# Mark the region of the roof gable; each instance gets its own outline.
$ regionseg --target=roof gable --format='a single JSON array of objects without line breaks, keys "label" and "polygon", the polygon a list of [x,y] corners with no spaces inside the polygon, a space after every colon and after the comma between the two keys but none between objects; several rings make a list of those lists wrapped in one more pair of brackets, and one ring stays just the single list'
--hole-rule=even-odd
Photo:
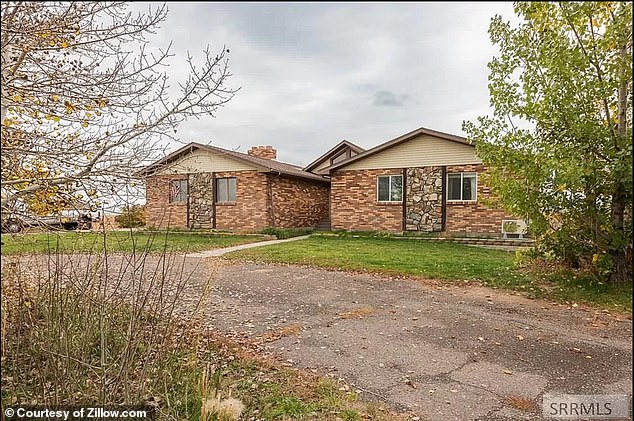
[{"label": "roof gable", "polygon": [[[235,170],[251,169],[255,169],[262,172],[270,172],[319,181],[328,182],[328,180],[318,175],[303,171],[300,167],[268,159],[261,158],[242,153],[221,148],[192,142],[176,151],[138,171],[135,175],[140,176],[147,176],[155,173],[184,157],[197,151],[206,152],[217,155],[240,164]],[[224,171],[231,171],[231,169],[227,169]]]},{"label": "roof gable", "polygon": [[435,139],[434,146],[436,147],[443,145],[447,142],[466,152],[467,157],[462,157],[457,159],[465,161],[459,163],[474,163],[480,161],[475,155],[475,146],[465,138],[458,136],[425,128],[419,128],[381,144],[357,155],[345,161],[333,165],[323,170],[327,172],[352,166],[354,167],[361,166],[360,164],[354,165],[369,158],[388,151],[415,139]]},{"label": "roof gable", "polygon": [[302,169],[305,171],[314,171],[318,169],[322,164],[328,161],[342,152],[348,149],[356,154],[360,154],[366,150],[346,140],[343,140],[340,142],[325,153]]}]

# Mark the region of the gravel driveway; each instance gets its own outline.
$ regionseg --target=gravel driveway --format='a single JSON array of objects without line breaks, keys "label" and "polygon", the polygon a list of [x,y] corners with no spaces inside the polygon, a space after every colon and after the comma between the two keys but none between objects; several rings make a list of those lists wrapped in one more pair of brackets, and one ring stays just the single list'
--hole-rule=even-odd
[{"label": "gravel driveway", "polygon": [[266,350],[297,366],[342,379],[366,398],[387,401],[398,409],[410,411],[423,420],[500,420],[541,419],[541,398],[544,393],[593,394],[631,394],[632,368],[631,319],[601,311],[558,304],[479,287],[443,285],[409,279],[399,279],[291,266],[249,264],[229,264],[222,269],[213,290],[207,314],[209,322],[227,333],[264,343]]}]

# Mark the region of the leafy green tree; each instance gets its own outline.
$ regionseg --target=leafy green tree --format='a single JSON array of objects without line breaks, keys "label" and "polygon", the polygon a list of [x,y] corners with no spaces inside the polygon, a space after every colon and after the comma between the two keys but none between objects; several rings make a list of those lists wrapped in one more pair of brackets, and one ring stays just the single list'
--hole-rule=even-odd
[{"label": "leafy green tree", "polygon": [[632,2],[516,2],[514,11],[523,20],[516,26],[499,16],[493,17],[489,30],[491,41],[499,47],[499,53],[489,64],[489,87],[493,116],[480,117],[477,123],[465,122],[462,127],[476,143],[477,151],[489,169],[489,181],[498,201],[511,213],[527,219],[541,249],[577,265],[584,263],[592,264],[598,273],[615,282],[623,282],[631,276],[631,257],[627,258],[627,248],[631,250],[632,170]]}]

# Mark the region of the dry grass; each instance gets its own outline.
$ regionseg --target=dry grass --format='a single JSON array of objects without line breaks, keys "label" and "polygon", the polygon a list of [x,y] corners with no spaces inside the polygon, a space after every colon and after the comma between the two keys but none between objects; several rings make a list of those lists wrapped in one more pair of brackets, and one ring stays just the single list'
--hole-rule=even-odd
[{"label": "dry grass", "polygon": [[342,319],[350,319],[361,318],[369,316],[375,313],[377,309],[370,307],[361,307],[350,311],[339,313],[338,316]]},{"label": "dry grass", "polygon": [[503,403],[508,406],[513,408],[527,412],[533,412],[537,410],[537,405],[535,401],[525,397],[516,395],[509,395],[504,398]]},{"label": "dry grass", "polygon": [[[211,258],[201,261],[204,271],[196,271],[178,254],[166,253],[148,256],[147,252],[136,254],[61,254],[2,257],[2,344],[2,406],[33,402],[49,405],[92,405],[97,403],[146,404],[155,408],[157,420],[193,419],[292,419],[304,418],[343,421],[370,419],[380,421],[406,420],[407,416],[395,413],[388,408],[359,400],[355,392],[336,381],[290,367],[286,360],[263,353],[262,343],[297,334],[302,330],[301,324],[291,324],[265,334],[258,344],[244,338],[227,337],[209,327],[204,313],[212,296],[212,282],[224,264],[221,259]],[[363,308],[349,312],[348,317],[359,317],[373,313],[375,309]]]},{"label": "dry grass", "polygon": [[298,323],[285,326],[267,333],[259,337],[259,338],[254,342],[258,344],[275,341],[284,337],[298,335],[302,330],[301,324],[296,324]]},{"label": "dry grass", "polygon": [[[144,252],[115,257],[106,254],[57,254],[46,256],[2,256],[2,405],[36,402],[46,405],[109,403],[135,405],[153,402],[161,402],[159,411],[168,418],[183,412],[182,402],[190,409],[200,405],[197,395],[197,355],[181,345],[186,334],[188,344],[197,343],[199,333],[180,324],[194,319],[195,311],[204,307],[209,293],[194,297],[183,309],[182,298],[190,280],[183,259],[174,254],[166,253],[151,258]],[[202,291],[210,291],[212,277],[199,280]],[[207,262],[207,272],[215,276],[218,270],[212,262]]]}]

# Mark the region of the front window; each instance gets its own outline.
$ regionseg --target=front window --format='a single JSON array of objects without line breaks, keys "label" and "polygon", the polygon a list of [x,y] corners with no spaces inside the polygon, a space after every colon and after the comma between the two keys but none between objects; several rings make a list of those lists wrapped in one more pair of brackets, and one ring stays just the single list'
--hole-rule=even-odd
[{"label": "front window", "polygon": [[378,201],[383,202],[402,202],[402,175],[394,175],[392,176],[378,176],[377,181]]},{"label": "front window", "polygon": [[186,203],[188,194],[188,185],[187,180],[170,180],[170,203]]},{"label": "front window", "polygon": [[220,203],[223,202],[236,202],[236,189],[237,185],[236,178],[232,177],[233,178],[216,178],[216,202]]},{"label": "front window", "polygon": [[475,201],[476,199],[477,184],[476,173],[457,173],[455,174],[448,174],[447,185],[447,200],[452,201]]}]

